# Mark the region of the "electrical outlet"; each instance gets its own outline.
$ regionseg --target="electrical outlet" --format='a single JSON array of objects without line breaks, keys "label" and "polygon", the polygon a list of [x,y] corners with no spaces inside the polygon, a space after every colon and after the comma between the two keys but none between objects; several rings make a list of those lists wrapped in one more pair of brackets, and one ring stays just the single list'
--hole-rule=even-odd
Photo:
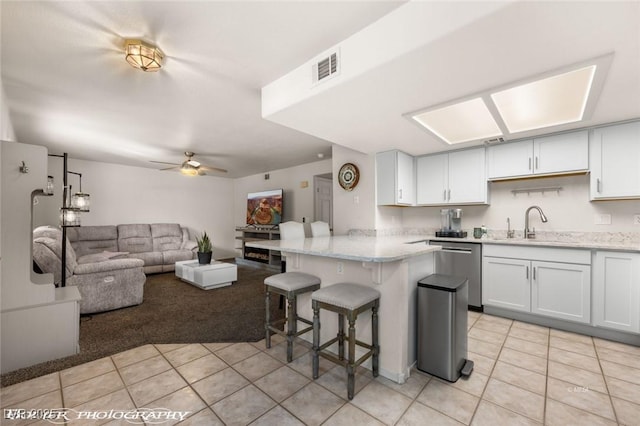
[{"label": "electrical outlet", "polygon": [[599,225],[611,225],[611,214],[596,214],[594,217],[594,224]]},{"label": "electrical outlet", "polygon": [[636,225],[640,225],[640,214],[637,214],[633,215],[633,224]]},{"label": "electrical outlet", "polygon": [[337,274],[341,274],[340,275],[344,274],[344,263],[342,262],[337,262]]}]

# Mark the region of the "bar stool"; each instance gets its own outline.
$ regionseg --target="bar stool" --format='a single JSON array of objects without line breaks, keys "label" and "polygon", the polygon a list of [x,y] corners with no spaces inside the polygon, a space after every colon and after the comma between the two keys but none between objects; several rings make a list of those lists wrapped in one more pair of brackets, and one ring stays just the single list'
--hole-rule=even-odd
[{"label": "bar stool", "polygon": [[[339,283],[319,289],[312,294],[313,322],[313,359],[312,372],[314,380],[318,377],[319,361],[319,355],[340,365],[346,366],[348,377],[347,387],[348,399],[352,399],[354,395],[355,379],[355,369],[367,359],[372,356],[372,370],[374,378],[378,376],[379,369],[378,314],[380,292],[370,287],[351,283]],[[338,335],[320,346],[320,327],[319,312],[320,308],[338,313]],[[355,324],[358,315],[371,308],[372,313],[372,344],[369,345],[356,339]],[[361,358],[355,360],[355,349],[356,345],[369,349]],[[338,341],[338,356],[323,350]],[[344,327],[344,319],[345,315],[349,323],[348,337],[345,338]],[[344,356],[344,342],[346,338],[348,345],[348,360]]]},{"label": "bar stool", "polygon": [[[293,357],[293,340],[298,336],[312,330],[312,322],[297,315],[297,295],[319,289],[321,280],[316,276],[300,272],[285,272],[268,277],[264,280],[265,288],[265,305],[266,309],[265,322],[265,338],[266,348],[271,348],[271,331],[287,338],[287,362],[291,362]],[[270,298],[272,292],[287,298],[287,314],[286,318],[271,322],[270,309]],[[281,239],[285,240],[305,237],[303,223],[292,222],[280,223]],[[297,326],[298,320],[310,326],[298,331]],[[287,320],[287,331],[280,330],[277,326]]]}]

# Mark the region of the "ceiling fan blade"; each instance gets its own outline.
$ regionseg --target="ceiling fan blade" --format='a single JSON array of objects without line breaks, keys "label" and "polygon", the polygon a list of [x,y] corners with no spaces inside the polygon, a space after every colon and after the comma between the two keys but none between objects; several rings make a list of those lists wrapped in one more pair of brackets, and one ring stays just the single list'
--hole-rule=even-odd
[{"label": "ceiling fan blade", "polygon": [[229,172],[225,169],[215,167],[211,166],[202,165],[198,168],[201,170],[210,171],[215,172],[226,173]]},{"label": "ceiling fan blade", "polygon": [[172,170],[176,170],[180,168],[180,165],[176,165],[176,166],[166,168],[158,169],[161,171]]},{"label": "ceiling fan blade", "polygon": [[148,161],[152,163],[163,164],[167,164],[177,166],[181,165],[180,164],[167,162],[157,161],[150,160]]}]

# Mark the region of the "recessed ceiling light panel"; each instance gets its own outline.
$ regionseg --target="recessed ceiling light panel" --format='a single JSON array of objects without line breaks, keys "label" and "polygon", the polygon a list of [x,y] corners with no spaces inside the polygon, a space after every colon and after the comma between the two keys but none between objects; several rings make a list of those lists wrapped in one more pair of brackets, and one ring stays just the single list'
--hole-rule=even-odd
[{"label": "recessed ceiling light panel", "polygon": [[519,132],[580,121],[583,117],[585,109],[595,72],[597,66],[593,65],[576,70],[532,82],[491,94],[492,99],[510,133]]},{"label": "recessed ceiling light panel", "polygon": [[460,143],[491,138],[502,135],[501,131],[482,98],[476,98],[441,108],[412,115],[413,119],[438,137],[450,144]]}]

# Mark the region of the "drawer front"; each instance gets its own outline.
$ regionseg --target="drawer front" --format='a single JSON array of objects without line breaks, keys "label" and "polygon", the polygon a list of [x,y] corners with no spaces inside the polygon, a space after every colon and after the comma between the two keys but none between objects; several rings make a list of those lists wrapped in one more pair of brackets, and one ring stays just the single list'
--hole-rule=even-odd
[{"label": "drawer front", "polygon": [[570,263],[589,265],[591,264],[591,251],[586,249],[561,248],[553,247],[535,247],[518,245],[500,244],[483,244],[483,255],[488,256],[539,261]]}]

